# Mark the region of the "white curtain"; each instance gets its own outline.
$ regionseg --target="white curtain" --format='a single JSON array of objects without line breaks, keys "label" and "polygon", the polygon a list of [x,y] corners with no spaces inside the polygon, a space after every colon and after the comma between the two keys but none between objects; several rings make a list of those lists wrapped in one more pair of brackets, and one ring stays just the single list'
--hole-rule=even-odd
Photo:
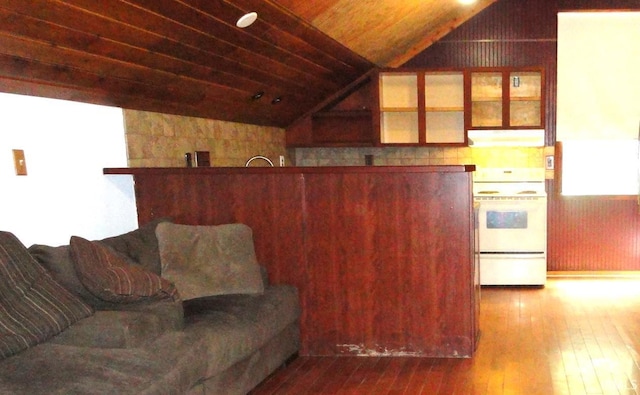
[{"label": "white curtain", "polygon": [[558,63],[557,140],[563,142],[563,194],[576,195],[615,195],[636,194],[638,190],[638,135],[640,131],[640,12],[579,12],[558,14]]}]

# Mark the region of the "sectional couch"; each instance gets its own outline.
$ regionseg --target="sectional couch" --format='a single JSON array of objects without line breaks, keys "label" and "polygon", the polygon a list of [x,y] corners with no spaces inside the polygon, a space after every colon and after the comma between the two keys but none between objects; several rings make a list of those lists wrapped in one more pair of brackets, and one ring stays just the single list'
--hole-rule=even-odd
[{"label": "sectional couch", "polygon": [[245,394],[299,351],[299,306],[296,287],[288,285],[270,285],[264,268],[256,262],[251,229],[241,224],[210,226],[188,226],[160,220],[123,235],[97,241],[74,237],[64,246],[33,245],[27,249],[12,233],[0,231],[0,394]]}]

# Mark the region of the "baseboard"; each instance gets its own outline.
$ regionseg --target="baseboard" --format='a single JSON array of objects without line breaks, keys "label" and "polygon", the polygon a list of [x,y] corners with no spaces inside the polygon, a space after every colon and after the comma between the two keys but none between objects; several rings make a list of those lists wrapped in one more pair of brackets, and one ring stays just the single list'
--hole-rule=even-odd
[{"label": "baseboard", "polygon": [[586,277],[595,278],[640,278],[640,271],[547,271],[547,278],[563,278],[578,277],[582,278]]}]

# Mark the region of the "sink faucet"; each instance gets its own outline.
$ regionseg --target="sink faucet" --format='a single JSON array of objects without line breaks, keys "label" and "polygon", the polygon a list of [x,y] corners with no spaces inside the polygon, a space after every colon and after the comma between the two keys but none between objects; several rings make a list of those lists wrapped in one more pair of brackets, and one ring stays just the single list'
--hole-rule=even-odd
[{"label": "sink faucet", "polygon": [[252,157],[245,163],[245,167],[248,167],[251,162],[257,159],[261,159],[267,161],[271,167],[274,167],[274,165],[272,161],[268,158],[264,156],[260,155],[257,155]]}]

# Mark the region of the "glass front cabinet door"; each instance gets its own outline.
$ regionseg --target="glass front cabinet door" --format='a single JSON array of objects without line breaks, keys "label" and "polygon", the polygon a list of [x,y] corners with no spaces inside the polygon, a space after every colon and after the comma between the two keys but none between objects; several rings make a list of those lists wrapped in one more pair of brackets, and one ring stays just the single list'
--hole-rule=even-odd
[{"label": "glass front cabinet door", "polygon": [[544,121],[543,100],[543,74],[542,70],[514,69],[503,69],[499,70],[481,70],[469,72],[470,83],[469,106],[471,110],[467,129],[512,129],[543,128]]},{"label": "glass front cabinet door", "polygon": [[495,69],[483,68],[481,69],[447,70],[405,70],[381,71],[378,78],[379,96],[379,144],[384,145],[440,145],[463,146],[468,144],[467,131],[471,129],[544,129],[544,74],[542,69],[523,69],[505,68]]},{"label": "glass front cabinet door", "polygon": [[411,144],[418,144],[420,139],[419,124],[418,97],[418,73],[397,73],[381,73],[379,78],[380,84],[380,142],[383,144],[394,144],[398,143]]},{"label": "glass front cabinet door", "polygon": [[379,73],[380,123],[380,144],[427,145],[437,144],[450,145],[462,145],[466,144],[464,121],[464,73],[460,71],[392,71]]}]

